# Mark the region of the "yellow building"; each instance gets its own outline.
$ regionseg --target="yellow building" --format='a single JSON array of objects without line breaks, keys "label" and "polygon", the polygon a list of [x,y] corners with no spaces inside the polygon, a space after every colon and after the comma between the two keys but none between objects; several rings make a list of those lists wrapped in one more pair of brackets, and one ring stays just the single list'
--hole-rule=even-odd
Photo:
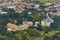
[{"label": "yellow building", "polygon": [[48,12],[47,14],[47,18],[42,20],[41,23],[42,26],[45,26],[50,27],[50,24],[54,22],[54,20],[48,16]]},{"label": "yellow building", "polygon": [[50,22],[46,19],[45,19],[41,21],[41,25],[44,26],[48,26],[49,27],[51,23],[52,22]]}]

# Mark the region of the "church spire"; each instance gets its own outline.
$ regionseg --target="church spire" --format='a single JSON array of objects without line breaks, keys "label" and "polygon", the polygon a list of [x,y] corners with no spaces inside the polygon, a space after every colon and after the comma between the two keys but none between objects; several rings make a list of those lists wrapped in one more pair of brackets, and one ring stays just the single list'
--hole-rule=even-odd
[{"label": "church spire", "polygon": [[46,17],[49,18],[50,18],[48,14],[49,13],[46,13]]}]

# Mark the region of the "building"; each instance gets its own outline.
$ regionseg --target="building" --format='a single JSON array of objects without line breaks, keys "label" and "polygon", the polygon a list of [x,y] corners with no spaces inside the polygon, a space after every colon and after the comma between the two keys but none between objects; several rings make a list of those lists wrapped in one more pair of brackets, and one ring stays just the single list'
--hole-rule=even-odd
[{"label": "building", "polygon": [[33,26],[33,22],[29,21],[23,21],[23,25],[32,26]]},{"label": "building", "polygon": [[28,27],[33,26],[33,23],[29,21],[23,21],[23,24],[21,25],[17,25],[10,23],[7,24],[7,30],[10,31],[16,31],[28,29]]},{"label": "building", "polygon": [[7,8],[9,8],[13,9],[17,6],[7,6]]},{"label": "building", "polygon": [[15,31],[20,30],[20,27],[14,24],[10,23],[8,23],[7,26],[7,30],[10,31]]},{"label": "building", "polygon": [[35,4],[35,8],[39,8],[40,5],[39,4]]},{"label": "building", "polygon": [[5,12],[0,9],[0,14],[7,14],[7,12]]},{"label": "building", "polygon": [[49,6],[53,4],[54,3],[45,3],[46,6]]},{"label": "building", "polygon": [[21,31],[22,30],[28,29],[28,27],[33,26],[33,23],[29,21],[23,21],[23,25],[19,25]]},{"label": "building", "polygon": [[39,22],[35,22],[34,26],[37,27],[38,27],[38,24],[41,24]]},{"label": "building", "polygon": [[54,20],[48,16],[48,12],[47,14],[47,18],[46,18],[41,21],[41,25],[44,26],[50,27],[50,24],[54,22]]}]

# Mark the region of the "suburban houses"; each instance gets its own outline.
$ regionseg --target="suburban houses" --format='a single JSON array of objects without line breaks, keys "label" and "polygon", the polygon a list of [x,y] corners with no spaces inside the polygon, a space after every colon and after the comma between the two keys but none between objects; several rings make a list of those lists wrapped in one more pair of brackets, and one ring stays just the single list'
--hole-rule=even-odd
[{"label": "suburban houses", "polygon": [[[0,3],[0,7],[1,7],[5,8],[3,7],[12,8],[15,10],[16,10],[16,12],[22,13],[25,9],[24,10],[25,6],[27,8],[33,8],[37,10],[41,10],[41,8],[39,8],[41,5],[46,6],[45,10],[48,11],[46,10],[51,10],[52,11],[56,9],[58,14],[59,14],[58,12],[60,9],[60,4],[58,3],[42,3],[44,4],[38,3],[30,2],[26,2],[23,0],[24,1],[18,0],[19,1],[14,0],[11,2],[10,0],[9,3],[5,3],[5,2],[1,4]],[[9,0],[5,0],[7,1]],[[56,15],[58,16],[60,15]],[[12,4],[12,2],[13,2],[13,3]],[[52,6],[51,7],[51,5],[52,5]],[[50,13],[51,13],[51,12],[50,11]]]},{"label": "suburban houses", "polygon": [[28,27],[33,26],[33,23],[31,22],[23,21],[23,24],[18,26],[19,25],[17,25],[10,23],[7,24],[7,30],[10,31],[16,31],[28,29]]},{"label": "suburban houses", "polygon": [[[16,13],[23,13],[26,10],[25,8],[29,9],[32,8],[38,11],[42,11],[42,10],[45,10],[47,15],[49,14],[54,16],[54,15],[60,16],[60,4],[56,2],[52,3],[51,2],[47,2],[47,3],[35,3],[35,2],[27,2],[23,0],[6,0],[5,2],[1,0],[4,3],[0,3],[0,8],[1,8],[0,11],[2,8],[11,8],[11,9],[14,9]],[[21,29],[21,30],[27,29],[29,26],[33,26],[33,22],[27,22],[27,21],[23,21],[22,23],[23,23],[23,25],[19,25],[18,27],[17,25],[10,23],[7,24],[8,30],[12,30],[13,31]],[[50,26],[50,24],[54,22],[54,19],[51,19],[48,15],[46,19],[41,20],[41,23],[39,23],[39,21],[34,23],[35,24],[34,26],[36,26],[37,28],[38,24],[42,25],[42,26]],[[46,7],[44,9],[41,8],[41,6]],[[28,12],[29,15],[32,14],[32,12]],[[6,12],[3,12],[1,11],[2,14],[6,13]],[[13,2],[13,3],[12,2]],[[44,12],[43,13],[44,13]],[[48,14],[47,14],[48,13]]]}]

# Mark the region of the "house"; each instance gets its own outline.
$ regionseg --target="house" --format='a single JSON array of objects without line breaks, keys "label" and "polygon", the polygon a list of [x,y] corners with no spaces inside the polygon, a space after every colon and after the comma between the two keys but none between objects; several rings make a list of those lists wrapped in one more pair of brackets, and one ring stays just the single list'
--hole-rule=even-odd
[{"label": "house", "polygon": [[27,3],[26,7],[29,8],[33,8],[31,7],[35,4],[31,3]]},{"label": "house", "polygon": [[41,21],[41,25],[44,26],[50,27],[50,24],[54,22],[54,20],[48,16],[48,12],[47,14],[47,18],[46,18]]},{"label": "house", "polygon": [[33,26],[33,23],[28,21],[23,21],[23,25],[19,25],[20,29],[21,30],[28,29],[28,27]]},{"label": "house", "polygon": [[32,12],[28,12],[29,15],[33,13]]},{"label": "house", "polygon": [[39,8],[40,5],[39,4],[35,4],[35,8]]},{"label": "house", "polygon": [[9,8],[13,9],[17,6],[7,6],[7,8]]},{"label": "house", "polygon": [[23,25],[32,26],[33,26],[33,22],[29,21],[23,21]]},{"label": "house", "polygon": [[7,12],[5,12],[0,9],[0,14],[7,14]]},{"label": "house", "polygon": [[20,30],[20,27],[14,24],[10,23],[8,23],[7,26],[7,30],[10,31],[15,31]]},{"label": "house", "polygon": [[45,3],[46,6],[49,6],[53,4],[54,3]]},{"label": "house", "polygon": [[43,8],[47,11],[49,11],[49,8]]},{"label": "house", "polygon": [[28,29],[29,26],[27,25],[19,25],[21,31],[22,30]]}]

